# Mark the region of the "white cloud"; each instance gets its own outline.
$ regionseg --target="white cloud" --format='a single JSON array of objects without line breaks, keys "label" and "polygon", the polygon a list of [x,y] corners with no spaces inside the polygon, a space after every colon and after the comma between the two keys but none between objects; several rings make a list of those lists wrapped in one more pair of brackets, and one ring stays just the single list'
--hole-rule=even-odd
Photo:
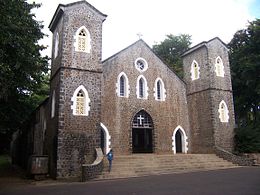
[{"label": "white cloud", "polygon": [[[220,37],[225,42],[229,42],[237,30],[244,28],[248,21],[252,20],[254,17],[250,15],[249,7],[253,0],[178,0],[108,0],[89,0],[88,2],[102,12],[108,15],[107,19],[103,25],[103,58],[107,58],[132,43],[138,39],[137,33],[143,34],[143,39],[151,46],[156,42],[164,40],[166,34],[177,34],[184,33],[192,35],[193,43],[196,44],[202,41],[206,41],[216,36]],[[42,3],[42,7],[36,10],[37,19],[44,21],[45,28],[44,32],[50,34],[49,38],[43,41],[51,46],[51,33],[47,28],[56,9],[59,3],[65,4],[75,2],[71,0],[36,0],[36,3]],[[50,49],[46,52],[50,57]]]}]

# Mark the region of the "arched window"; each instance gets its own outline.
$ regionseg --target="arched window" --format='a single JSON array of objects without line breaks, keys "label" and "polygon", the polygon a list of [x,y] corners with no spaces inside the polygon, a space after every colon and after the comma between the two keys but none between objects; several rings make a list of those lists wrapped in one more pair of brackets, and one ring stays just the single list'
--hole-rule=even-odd
[{"label": "arched window", "polygon": [[222,59],[218,56],[215,61],[215,68],[216,76],[223,77],[224,77],[224,67]]},{"label": "arched window", "polygon": [[76,33],[75,37],[74,37],[76,40],[75,45],[74,43],[75,49],[76,51],[89,53],[91,48],[90,41],[91,41],[90,36],[90,34],[86,27],[83,26],[79,28]]},{"label": "arched window", "polygon": [[154,93],[155,100],[161,101],[165,101],[166,95],[166,91],[164,85],[164,83],[161,78],[158,78],[155,80]]},{"label": "arched window", "polygon": [[229,113],[228,108],[225,102],[222,100],[219,105],[219,109],[218,109],[220,121],[224,123],[224,122],[228,122],[229,120]]},{"label": "arched window", "polygon": [[60,34],[56,33],[55,42],[54,53],[54,57],[55,59],[58,55],[59,51],[59,35]]},{"label": "arched window", "polygon": [[142,99],[147,99],[148,97],[148,89],[147,82],[144,76],[140,75],[137,80],[137,85],[136,90],[137,98]]},{"label": "arched window", "polygon": [[200,75],[200,68],[197,62],[195,60],[192,62],[191,69],[191,79],[194,80],[199,79]]},{"label": "arched window", "polygon": [[73,111],[73,115],[79,115],[88,116],[90,108],[89,103],[90,103],[90,99],[89,98],[88,93],[84,86],[80,85],[75,91],[71,100],[73,102],[73,106],[72,104],[71,108]]},{"label": "arched window", "polygon": [[144,98],[144,87],[145,89],[144,84],[143,78],[140,78],[139,81],[139,96],[140,98]]},{"label": "arched window", "polygon": [[52,119],[55,115],[55,105],[56,101],[55,96],[55,90],[53,90],[52,98],[51,107],[51,117]]},{"label": "arched window", "polygon": [[130,92],[129,88],[128,79],[125,73],[123,72],[121,72],[118,76],[116,86],[116,92],[119,98],[120,97],[128,97]]},{"label": "arched window", "polygon": [[123,75],[120,77],[120,96],[125,96],[125,79]]}]

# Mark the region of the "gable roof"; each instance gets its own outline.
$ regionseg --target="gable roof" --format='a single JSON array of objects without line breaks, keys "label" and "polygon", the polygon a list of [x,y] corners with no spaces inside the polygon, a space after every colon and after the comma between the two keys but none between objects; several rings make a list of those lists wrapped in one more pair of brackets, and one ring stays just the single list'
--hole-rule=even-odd
[{"label": "gable roof", "polygon": [[150,50],[159,60],[173,72],[183,83],[185,83],[183,79],[180,77],[178,75],[173,69],[173,68],[169,65],[160,57],[155,53],[152,49],[143,39],[140,39],[138,40],[132,44],[121,50],[113,55],[102,61],[102,65],[103,64],[107,61],[115,57],[121,53],[125,51],[136,44],[140,43],[142,44]]},{"label": "gable roof", "polygon": [[207,44],[215,40],[217,40],[221,42],[225,47],[227,49],[228,49],[227,45],[218,37],[215,37],[213,38],[208,41],[204,41],[194,46],[188,50],[184,52],[181,56],[182,57],[186,56],[187,55],[196,50],[200,49],[202,47],[207,47]]},{"label": "gable roof", "polygon": [[104,17],[104,18],[103,22],[107,16],[108,15],[104,14],[97,9],[86,1],[84,0],[80,0],[82,1],[79,1],[71,3],[65,5],[63,4],[59,4],[51,21],[48,28],[49,28],[51,32],[53,32],[56,25],[63,14],[66,8],[77,4],[83,4],[83,3],[85,4],[100,15]]}]

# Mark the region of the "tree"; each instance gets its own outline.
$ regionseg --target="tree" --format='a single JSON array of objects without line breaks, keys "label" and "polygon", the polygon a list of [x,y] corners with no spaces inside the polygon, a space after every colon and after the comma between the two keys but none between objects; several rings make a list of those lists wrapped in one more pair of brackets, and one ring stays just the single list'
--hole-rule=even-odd
[{"label": "tree", "polygon": [[259,120],[260,102],[260,19],[256,19],[255,21],[249,23],[248,27],[245,29],[237,31],[229,44],[230,52],[230,61],[232,77],[233,92],[234,94],[235,106],[238,122],[242,120],[251,121],[255,122]]},{"label": "tree", "polygon": [[245,29],[237,31],[229,44],[230,52],[230,64],[231,68],[232,80],[234,99],[236,118],[238,125],[235,138],[236,144],[236,150],[240,152],[260,152],[260,82],[260,20],[256,19],[255,21],[249,23],[248,27]]},{"label": "tree", "polygon": [[[43,25],[39,22],[35,20],[35,15],[31,12],[33,8],[37,8],[41,5],[35,3],[31,4],[28,3],[24,0],[1,0],[0,3],[0,79],[0,131],[1,143],[6,143],[6,139],[10,139],[11,135],[14,131],[19,129],[20,125],[26,120],[42,99],[46,97],[46,91],[48,91],[45,84],[48,70],[48,57],[42,57],[40,53],[41,50],[45,49],[44,45],[39,45],[38,42],[44,35],[41,31]],[[2,150],[4,146],[1,145]]]},{"label": "tree", "polygon": [[165,61],[166,64],[170,65],[177,74],[182,78],[183,76],[183,66],[181,56],[182,52],[183,53],[188,49],[191,44],[191,36],[186,34],[181,34],[177,36],[170,34],[171,35],[166,35],[167,38],[159,44],[155,44],[153,47],[154,52]]}]

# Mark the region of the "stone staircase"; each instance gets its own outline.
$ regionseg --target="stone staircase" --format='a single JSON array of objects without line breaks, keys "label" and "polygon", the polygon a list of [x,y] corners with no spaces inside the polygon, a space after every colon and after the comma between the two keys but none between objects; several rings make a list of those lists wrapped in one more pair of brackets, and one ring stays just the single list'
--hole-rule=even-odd
[{"label": "stone staircase", "polygon": [[104,159],[104,169],[102,174],[94,180],[111,179],[123,178],[134,177],[138,177],[142,176],[163,174],[178,173],[199,171],[232,168],[238,167],[238,166],[221,158],[220,158],[214,154],[182,154],[168,155],[146,154],[134,154],[130,155],[120,156],[115,156],[113,162],[112,171],[108,173],[108,164],[107,159]]}]

